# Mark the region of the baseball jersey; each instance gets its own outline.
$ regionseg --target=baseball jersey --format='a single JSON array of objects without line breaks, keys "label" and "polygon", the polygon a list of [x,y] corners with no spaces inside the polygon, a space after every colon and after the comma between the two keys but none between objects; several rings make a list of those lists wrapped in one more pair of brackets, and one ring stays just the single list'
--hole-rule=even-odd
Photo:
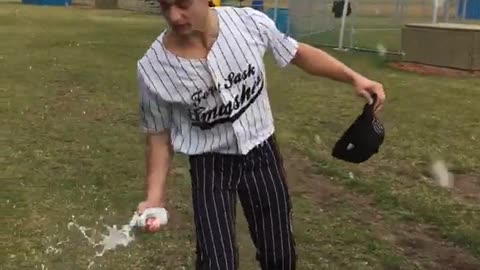
[{"label": "baseball jersey", "polygon": [[279,67],[286,67],[294,57],[298,48],[298,42],[278,30],[274,22],[265,14],[249,7],[215,7],[219,20],[219,33],[206,58],[198,59],[183,58],[167,50],[163,43],[163,39],[167,30],[163,31],[137,63],[137,76],[140,95],[140,120],[142,131],[149,133],[156,133],[169,130],[174,151],[189,155],[193,155],[211,152],[229,154],[245,154],[272,135],[274,131],[274,122],[267,91],[267,83],[263,58],[266,51],[270,51]]}]

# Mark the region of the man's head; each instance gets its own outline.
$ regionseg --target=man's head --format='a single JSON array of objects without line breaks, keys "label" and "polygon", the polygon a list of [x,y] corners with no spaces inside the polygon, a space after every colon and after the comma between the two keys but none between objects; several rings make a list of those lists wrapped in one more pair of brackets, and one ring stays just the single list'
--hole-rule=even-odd
[{"label": "man's head", "polygon": [[172,31],[181,35],[188,35],[196,31],[203,31],[207,20],[209,8],[209,0],[159,0],[161,11]]}]

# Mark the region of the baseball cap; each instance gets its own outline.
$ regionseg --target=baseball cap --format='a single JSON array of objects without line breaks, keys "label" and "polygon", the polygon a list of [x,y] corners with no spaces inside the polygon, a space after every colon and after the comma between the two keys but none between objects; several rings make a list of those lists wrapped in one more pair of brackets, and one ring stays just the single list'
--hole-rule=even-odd
[{"label": "baseball cap", "polygon": [[332,150],[332,156],[338,159],[352,163],[361,163],[370,159],[373,155],[377,153],[384,140],[385,134],[385,130],[383,125],[376,117],[374,113],[374,105],[377,98],[374,94],[372,104],[366,104],[363,109],[363,111],[343,134],[335,144]]}]

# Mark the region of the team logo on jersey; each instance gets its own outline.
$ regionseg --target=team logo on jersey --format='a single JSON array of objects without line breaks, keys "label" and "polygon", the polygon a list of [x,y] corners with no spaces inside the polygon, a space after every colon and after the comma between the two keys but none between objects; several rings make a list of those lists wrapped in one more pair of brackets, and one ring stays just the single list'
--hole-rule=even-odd
[{"label": "team logo on jersey", "polygon": [[[247,68],[238,73],[232,72],[228,75],[224,82],[206,92],[202,91],[198,91],[191,96],[193,103],[193,108],[189,110],[189,115],[192,121],[192,125],[205,129],[209,129],[218,124],[235,121],[247,110],[250,105],[254,103],[263,90],[264,86],[264,74],[253,66],[250,63]],[[208,107],[203,101],[211,95],[218,94],[218,91],[229,90],[235,87],[239,90],[237,91],[230,91],[232,94],[232,99],[227,102],[213,108]]]}]

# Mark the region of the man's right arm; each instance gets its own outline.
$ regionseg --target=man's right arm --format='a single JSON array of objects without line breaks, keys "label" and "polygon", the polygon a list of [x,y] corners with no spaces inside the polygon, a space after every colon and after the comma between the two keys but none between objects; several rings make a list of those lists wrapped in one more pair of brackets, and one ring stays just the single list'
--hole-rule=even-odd
[{"label": "man's right arm", "polygon": [[146,184],[146,207],[160,207],[165,208],[166,198],[166,186],[167,178],[173,156],[173,151],[171,145],[169,131],[164,131],[157,134],[148,134],[146,137]]},{"label": "man's right arm", "polygon": [[173,151],[170,138],[171,122],[171,105],[161,98],[157,90],[147,75],[144,76],[142,72],[138,71],[137,77],[140,95],[140,125],[146,137],[145,143],[146,149],[145,154],[146,164],[145,171],[146,169],[145,182],[146,200],[139,204],[138,211],[143,212],[146,208],[159,207],[165,208],[166,198],[166,186],[168,174],[170,168],[173,155]]}]

